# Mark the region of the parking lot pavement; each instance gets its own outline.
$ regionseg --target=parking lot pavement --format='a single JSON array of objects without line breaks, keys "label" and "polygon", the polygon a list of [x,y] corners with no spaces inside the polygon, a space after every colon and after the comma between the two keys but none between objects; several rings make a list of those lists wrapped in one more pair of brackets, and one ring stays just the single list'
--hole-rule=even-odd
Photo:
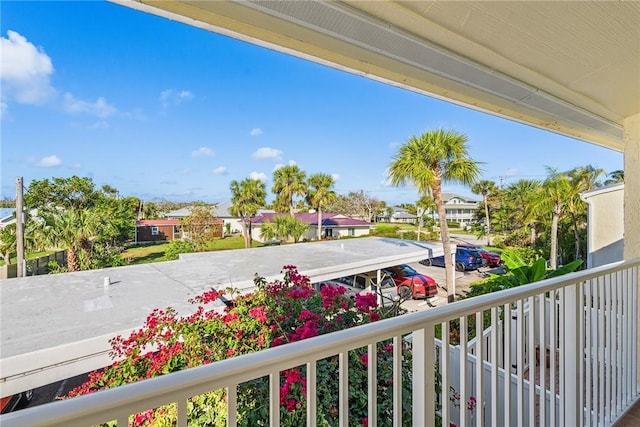
[{"label": "parking lot pavement", "polygon": [[[408,264],[420,273],[431,277],[438,283],[438,294],[437,298],[428,300],[407,300],[401,305],[410,312],[421,311],[433,307],[447,304],[447,296],[445,274],[445,270],[443,267],[427,266],[417,263]],[[499,274],[502,269],[490,269],[486,267],[477,270],[462,272],[455,271],[456,290],[455,288],[456,299],[464,295],[466,291],[470,289],[470,284],[487,277],[489,272]]]}]

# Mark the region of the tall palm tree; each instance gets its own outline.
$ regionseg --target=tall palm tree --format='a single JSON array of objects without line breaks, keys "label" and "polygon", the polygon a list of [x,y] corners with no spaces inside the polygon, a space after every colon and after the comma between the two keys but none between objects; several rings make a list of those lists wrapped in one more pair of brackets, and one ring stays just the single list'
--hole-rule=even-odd
[{"label": "tall palm tree", "polygon": [[490,222],[488,202],[488,195],[492,195],[496,193],[497,189],[495,182],[488,180],[481,180],[473,185],[470,190],[475,194],[481,194],[483,197],[483,201],[485,212],[485,217],[487,236],[487,245],[491,245],[490,238]]},{"label": "tall palm tree", "polygon": [[321,241],[322,235],[322,207],[326,205],[334,202],[337,198],[336,192],[332,190],[334,183],[333,177],[330,175],[318,173],[310,176],[308,182],[307,203],[317,211],[317,239]]},{"label": "tall palm tree", "polygon": [[582,258],[581,254],[579,226],[579,217],[586,217],[587,207],[586,202],[581,199],[581,194],[594,188],[599,185],[598,181],[599,177],[605,174],[604,169],[598,168],[591,165],[582,167],[578,167],[568,172],[570,184],[569,197],[567,203],[567,210],[571,218],[574,233],[575,245],[575,259]]},{"label": "tall palm tree", "polygon": [[552,218],[550,236],[551,243],[550,252],[550,265],[551,269],[557,269],[558,246],[558,227],[559,221],[567,214],[567,204],[570,197],[571,185],[567,174],[558,172],[553,169],[547,168],[550,174],[546,180],[544,181],[533,202],[533,211],[539,214],[550,213]]},{"label": "tall palm tree", "polygon": [[230,213],[235,216],[241,218],[241,224],[246,248],[252,247],[252,237],[249,228],[251,218],[256,214],[258,210],[266,204],[266,185],[262,181],[255,179],[246,179],[240,182],[233,180],[230,184],[230,188],[232,196],[231,201]]},{"label": "tall palm tree", "polygon": [[294,196],[304,196],[307,190],[306,173],[300,169],[297,165],[287,165],[274,170],[274,182],[271,191],[276,194],[276,199],[274,202],[275,209],[284,211],[288,209],[291,216],[294,217]]},{"label": "tall palm tree", "polygon": [[455,182],[467,185],[471,185],[476,182],[480,173],[478,163],[468,157],[467,143],[468,139],[465,135],[452,130],[438,129],[426,132],[419,136],[413,136],[404,144],[400,147],[389,168],[389,176],[391,184],[397,186],[412,183],[416,187],[420,196],[433,195],[438,211],[445,261],[446,278],[448,295],[448,302],[454,302],[454,290],[452,285],[454,280],[454,270],[449,232],[447,227],[445,206],[442,197],[442,182]]}]

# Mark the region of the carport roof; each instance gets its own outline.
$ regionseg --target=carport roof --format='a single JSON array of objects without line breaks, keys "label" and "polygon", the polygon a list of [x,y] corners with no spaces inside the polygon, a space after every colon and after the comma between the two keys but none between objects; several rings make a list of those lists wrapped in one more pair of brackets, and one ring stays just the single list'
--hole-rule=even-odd
[{"label": "carport roof", "polygon": [[[256,273],[270,280],[282,278],[281,270],[284,265],[294,265],[315,282],[408,262],[442,254],[442,244],[375,237],[361,238],[216,252],[184,254],[176,261],[5,280],[0,283],[0,380],[3,395],[50,383],[108,365],[109,338],[142,326],[148,314],[155,308],[173,307],[181,314],[191,313],[193,308],[187,301],[204,290],[232,287],[246,293],[253,288],[253,279]],[[103,282],[107,276],[112,284],[105,287]]]}]

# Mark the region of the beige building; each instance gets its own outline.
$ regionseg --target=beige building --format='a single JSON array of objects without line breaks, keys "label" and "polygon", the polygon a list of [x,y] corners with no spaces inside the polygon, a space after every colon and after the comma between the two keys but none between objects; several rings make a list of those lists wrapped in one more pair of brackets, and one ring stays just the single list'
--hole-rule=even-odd
[{"label": "beige building", "polygon": [[587,244],[588,250],[587,267],[592,268],[624,259],[624,183],[594,189],[583,194],[582,198],[588,205],[588,227]]}]

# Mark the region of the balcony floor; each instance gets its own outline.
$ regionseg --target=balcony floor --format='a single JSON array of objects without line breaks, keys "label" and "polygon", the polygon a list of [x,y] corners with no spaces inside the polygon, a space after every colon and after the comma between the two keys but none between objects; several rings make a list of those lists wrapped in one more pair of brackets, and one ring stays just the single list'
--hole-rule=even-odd
[{"label": "balcony floor", "polygon": [[637,400],[622,417],[613,424],[613,427],[635,427],[640,426],[640,400]]}]

